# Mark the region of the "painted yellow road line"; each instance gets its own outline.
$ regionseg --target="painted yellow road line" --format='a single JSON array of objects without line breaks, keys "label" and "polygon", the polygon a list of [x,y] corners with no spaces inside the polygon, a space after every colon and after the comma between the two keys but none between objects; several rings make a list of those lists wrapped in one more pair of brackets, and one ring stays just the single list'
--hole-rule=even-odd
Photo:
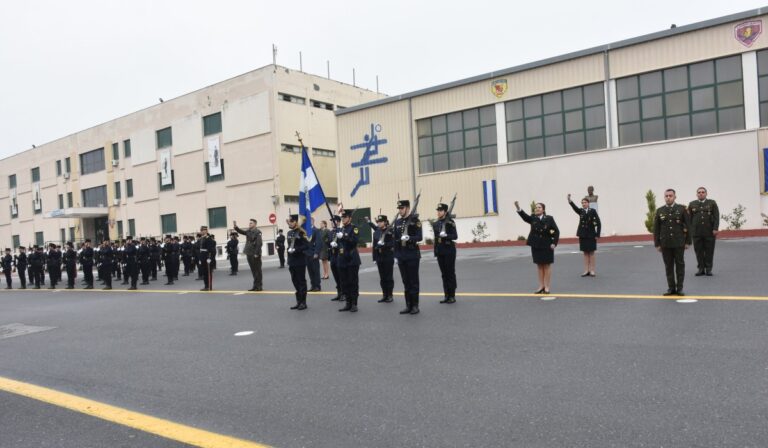
[{"label": "painted yellow road line", "polygon": [[[601,294],[579,293],[553,293],[549,295],[559,298],[613,299],[677,300],[682,298],[702,300],[751,301],[768,301],[768,296],[711,295],[668,296],[648,294]],[[26,292],[56,292],[79,293],[95,293],[99,292],[112,293],[154,293],[179,294],[194,294],[221,295],[225,294],[250,295],[295,295],[295,291],[289,290],[257,291],[227,290],[202,291],[196,290],[166,290],[150,289],[132,290],[116,289],[105,291],[98,289],[87,290],[79,289],[70,290],[62,289],[53,290],[47,289],[36,290],[32,289],[20,290],[0,290],[0,293],[21,291]],[[456,294],[457,297],[481,297],[538,298],[546,296],[544,295],[529,293],[485,292],[465,292]],[[444,292],[421,292],[419,296],[436,297],[444,297]],[[309,296],[323,295],[328,296],[335,296],[336,292],[326,291],[324,292],[310,292]],[[360,296],[380,296],[381,292],[361,292]]]},{"label": "painted yellow road line", "polygon": [[50,389],[6,378],[0,376],[0,390],[17,395],[37,400],[74,411],[165,438],[198,447],[207,448],[270,448],[269,446],[245,440],[214,433],[139,413]]}]

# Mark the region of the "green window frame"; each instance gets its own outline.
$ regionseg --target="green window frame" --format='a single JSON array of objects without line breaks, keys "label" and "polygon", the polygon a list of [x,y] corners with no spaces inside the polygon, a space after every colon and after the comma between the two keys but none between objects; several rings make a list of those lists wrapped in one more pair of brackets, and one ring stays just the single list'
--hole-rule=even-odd
[{"label": "green window frame", "polygon": [[44,235],[45,234],[41,231],[37,232],[35,232],[35,244],[40,247],[44,246],[45,242]]},{"label": "green window frame", "polygon": [[757,62],[758,76],[759,96],[760,127],[768,127],[768,50],[757,51]]},{"label": "green window frame", "polygon": [[702,61],[622,78],[616,80],[619,133],[620,145],[627,145],[718,133],[745,129],[742,64],[740,54],[717,59]]},{"label": "green window frame", "polygon": [[130,236],[135,236],[136,234],[135,219],[129,219],[128,222],[128,231]]},{"label": "green window frame", "polygon": [[121,182],[119,181],[115,182],[114,183],[115,195],[115,199],[120,200],[121,198]]},{"label": "green window frame", "polygon": [[177,233],[177,226],[176,213],[160,215],[161,221],[161,233],[166,234]]},{"label": "green window frame", "polygon": [[419,173],[422,174],[497,164],[498,157],[497,144],[495,105],[489,105],[481,107],[459,111],[423,119],[417,121],[418,148],[419,154]]},{"label": "green window frame", "polygon": [[31,180],[34,184],[34,182],[39,182],[40,180],[40,172],[39,167],[36,167],[31,169]]},{"label": "green window frame", "polygon": [[126,197],[128,198],[132,198],[133,196],[133,183],[132,179],[126,179]]},{"label": "green window frame", "polygon": [[166,128],[162,129],[156,131],[156,139],[157,149],[160,149],[172,146],[172,130],[171,126]]},{"label": "green window frame", "polygon": [[171,180],[172,180],[171,184],[167,185],[163,185],[162,182],[162,173],[158,173],[158,180],[159,190],[162,191],[167,191],[174,190],[175,188],[175,170],[171,170]]},{"label": "green window frame", "polygon": [[112,159],[115,160],[119,160],[119,145],[116,141],[115,143],[112,143]]},{"label": "green window frame", "polygon": [[69,230],[69,241],[73,242],[74,243],[76,238],[75,237],[75,227],[70,227]]},{"label": "green window frame", "polygon": [[218,207],[216,208],[208,208],[208,214],[209,228],[227,228],[227,222],[226,207]]},{"label": "green window frame", "polygon": [[99,172],[105,170],[105,158],[104,149],[103,147],[79,155],[80,161],[80,171],[82,175],[84,175]]},{"label": "green window frame", "polygon": [[123,239],[124,237],[124,225],[122,220],[118,220],[120,221],[117,221],[117,230],[118,238]]},{"label": "green window frame", "polygon": [[207,136],[222,133],[222,126],[221,113],[220,112],[203,117],[203,124],[204,136]]},{"label": "green window frame", "polygon": [[67,195],[67,203],[69,208],[73,207],[73,194],[72,192],[68,192]]},{"label": "green window frame", "polygon": [[123,141],[124,153],[124,158],[130,158],[131,156],[131,143],[130,139],[127,139]]},{"label": "green window frame", "polygon": [[55,164],[56,166],[56,173],[57,177],[62,175],[62,165],[61,160],[56,160]]},{"label": "green window frame", "polygon": [[213,182],[222,181],[225,179],[225,170],[224,159],[220,159],[219,161],[221,165],[221,174],[217,175],[211,176],[209,170],[209,162],[205,162],[204,167],[205,165],[205,170],[206,182],[209,183]]},{"label": "green window frame", "polygon": [[65,160],[65,172],[67,173],[71,173],[71,159],[70,157],[66,157]]},{"label": "green window frame", "polygon": [[64,207],[64,196],[63,194],[59,194],[58,197],[58,201],[59,209],[63,209]]},{"label": "green window frame", "polygon": [[20,235],[12,235],[12,246],[14,250],[21,246],[20,239]]},{"label": "green window frame", "polygon": [[61,230],[60,228],[60,240],[59,240],[61,245],[64,246],[66,242],[66,229],[62,228]]}]

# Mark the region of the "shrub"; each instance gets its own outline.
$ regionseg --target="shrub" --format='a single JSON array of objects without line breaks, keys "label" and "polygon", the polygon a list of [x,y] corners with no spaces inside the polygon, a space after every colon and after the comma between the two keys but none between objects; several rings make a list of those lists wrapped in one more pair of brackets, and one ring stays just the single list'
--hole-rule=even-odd
[{"label": "shrub", "polygon": [[646,228],[649,233],[653,233],[654,220],[656,209],[656,199],[655,195],[652,190],[649,189],[645,196],[647,204],[647,209],[645,221],[644,223]]},{"label": "shrub", "polygon": [[481,242],[485,240],[490,236],[487,232],[487,225],[484,221],[479,221],[476,226],[472,230],[473,238],[472,242]]},{"label": "shrub", "polygon": [[721,215],[721,219],[725,221],[728,225],[727,230],[739,230],[746,223],[746,219],[744,215],[746,209],[743,205],[739,204],[733,210],[731,214],[725,214]]}]

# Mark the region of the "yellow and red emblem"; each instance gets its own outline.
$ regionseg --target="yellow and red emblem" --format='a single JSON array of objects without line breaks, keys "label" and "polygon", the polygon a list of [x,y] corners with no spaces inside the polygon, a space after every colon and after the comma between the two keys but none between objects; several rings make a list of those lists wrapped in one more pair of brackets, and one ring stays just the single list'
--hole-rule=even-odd
[{"label": "yellow and red emblem", "polygon": [[500,79],[492,81],[491,86],[491,91],[497,98],[501,98],[508,90],[508,84],[507,79]]}]

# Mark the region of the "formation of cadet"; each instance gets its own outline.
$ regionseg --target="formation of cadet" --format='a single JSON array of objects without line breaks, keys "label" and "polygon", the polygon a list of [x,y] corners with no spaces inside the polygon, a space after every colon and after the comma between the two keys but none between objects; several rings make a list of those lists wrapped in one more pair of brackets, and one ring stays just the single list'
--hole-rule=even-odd
[{"label": "formation of cadet", "polygon": [[655,213],[653,229],[655,247],[661,252],[665,266],[668,288],[665,296],[675,295],[684,296],[683,290],[685,273],[684,251],[691,245],[690,218],[685,206],[675,203],[677,193],[672,189],[667,189],[664,194],[665,205],[657,209]]}]

